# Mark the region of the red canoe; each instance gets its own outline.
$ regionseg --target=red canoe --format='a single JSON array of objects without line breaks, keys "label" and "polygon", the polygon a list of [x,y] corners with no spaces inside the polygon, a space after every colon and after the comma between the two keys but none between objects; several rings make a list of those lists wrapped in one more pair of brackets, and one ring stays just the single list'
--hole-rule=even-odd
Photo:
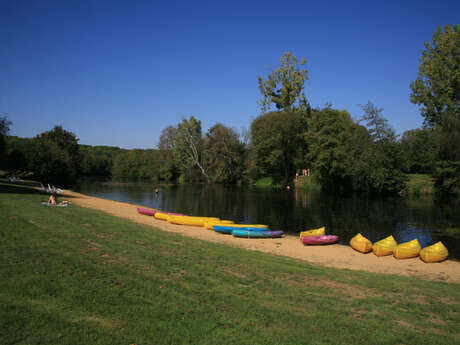
[{"label": "red canoe", "polygon": [[155,216],[154,215],[156,211],[156,210],[140,208],[137,208],[138,213],[145,215],[151,216]]},{"label": "red canoe", "polygon": [[338,240],[338,236],[334,235],[323,235],[321,236],[304,236],[300,239],[304,245],[319,245],[336,243]]}]

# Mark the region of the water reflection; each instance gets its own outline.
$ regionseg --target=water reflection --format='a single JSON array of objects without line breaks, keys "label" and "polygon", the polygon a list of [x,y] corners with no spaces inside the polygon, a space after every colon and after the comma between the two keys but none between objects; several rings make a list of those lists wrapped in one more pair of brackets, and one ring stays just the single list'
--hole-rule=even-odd
[{"label": "water reflection", "polygon": [[139,204],[149,207],[197,216],[212,216],[233,220],[239,223],[252,223],[267,224],[274,230],[283,230],[288,233],[297,234],[301,231],[325,225],[328,233],[339,235],[340,243],[347,243],[356,233],[360,232],[374,242],[393,234],[398,243],[405,242],[417,238],[423,248],[439,240],[443,241],[450,253],[450,257],[460,259],[460,214],[458,210],[458,203],[434,203],[431,198],[367,198],[357,194],[337,197],[318,192],[307,192],[299,190],[276,190],[245,187],[214,185],[195,185],[161,186],[157,194],[152,183],[105,184],[85,181],[80,184],[80,192],[109,199]]}]

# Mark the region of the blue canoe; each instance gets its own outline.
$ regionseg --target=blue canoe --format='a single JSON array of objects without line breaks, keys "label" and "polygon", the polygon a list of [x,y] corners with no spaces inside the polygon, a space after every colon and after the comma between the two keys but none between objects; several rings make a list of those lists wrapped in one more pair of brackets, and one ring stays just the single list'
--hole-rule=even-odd
[{"label": "blue canoe", "polygon": [[232,234],[232,231],[236,230],[253,231],[269,231],[269,229],[268,228],[260,227],[253,227],[247,226],[249,227],[245,227],[237,226],[239,227],[228,225],[230,226],[226,226],[214,225],[213,228],[215,232],[226,234]]},{"label": "blue canoe", "polygon": [[279,230],[280,231],[272,231],[268,230],[262,231],[251,231],[239,229],[237,230],[233,230],[231,234],[235,237],[254,238],[273,238],[280,237],[283,235],[283,231]]}]

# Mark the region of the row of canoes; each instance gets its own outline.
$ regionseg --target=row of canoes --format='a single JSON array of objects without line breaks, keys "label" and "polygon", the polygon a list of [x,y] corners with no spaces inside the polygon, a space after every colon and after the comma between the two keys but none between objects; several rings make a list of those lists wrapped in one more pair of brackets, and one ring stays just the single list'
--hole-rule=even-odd
[{"label": "row of canoes", "polygon": [[422,249],[418,239],[414,239],[410,241],[402,243],[398,245],[392,235],[385,238],[372,244],[370,240],[359,233],[351,239],[350,246],[354,249],[362,253],[367,253],[371,251],[377,256],[393,255],[395,258],[400,259],[413,258],[419,256],[425,262],[441,262],[448,258],[448,251],[441,241]]},{"label": "row of canoes", "polygon": [[137,208],[138,213],[145,215],[152,216],[157,219],[167,221],[172,224],[203,227],[221,234],[230,234],[235,237],[252,238],[269,238],[280,237],[283,235],[283,231],[271,231],[267,225],[251,224],[236,224],[230,220],[222,220],[216,217],[198,217],[149,209]]}]

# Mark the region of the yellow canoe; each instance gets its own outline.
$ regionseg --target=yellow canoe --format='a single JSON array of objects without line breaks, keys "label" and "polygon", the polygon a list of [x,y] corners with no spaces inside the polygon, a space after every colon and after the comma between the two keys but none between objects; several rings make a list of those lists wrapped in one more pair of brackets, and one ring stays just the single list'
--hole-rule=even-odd
[{"label": "yellow canoe", "polygon": [[168,219],[170,215],[166,213],[158,212],[159,211],[155,212],[154,216],[156,219],[163,220],[168,220]]},{"label": "yellow canoe", "polygon": [[376,242],[372,246],[373,253],[377,256],[383,256],[390,255],[392,254],[394,249],[397,245],[397,243],[392,235],[388,236],[388,237]]},{"label": "yellow canoe", "polygon": [[371,241],[366,238],[359,233],[357,235],[353,237],[350,241],[350,246],[354,249],[362,253],[367,253],[372,250],[372,245]]},{"label": "yellow canoe", "polygon": [[220,221],[220,219],[215,217],[205,217],[183,216],[176,216],[170,215],[168,219],[168,222],[174,224],[182,225],[197,226],[204,226],[205,222],[210,221],[216,221],[216,222]]},{"label": "yellow canoe", "polygon": [[425,262],[429,263],[436,262],[440,262],[448,258],[448,251],[441,241],[438,242],[430,246],[426,247],[420,251],[420,258]]},{"label": "yellow canoe", "polygon": [[304,237],[317,236],[324,236],[325,234],[325,228],[323,225],[323,227],[306,231],[300,232],[300,238]]},{"label": "yellow canoe", "polygon": [[268,228],[268,225],[258,224],[227,224],[222,226],[231,226],[233,228]]},{"label": "yellow canoe", "polygon": [[408,242],[402,243],[395,247],[393,251],[393,256],[398,259],[402,259],[411,258],[418,256],[421,250],[421,248],[420,244],[417,239]]},{"label": "yellow canoe", "polygon": [[220,225],[224,226],[230,224],[234,224],[234,221],[228,220],[222,220],[218,222],[214,221],[206,221],[204,224],[204,226],[206,229],[213,230],[213,226],[216,225]]}]

